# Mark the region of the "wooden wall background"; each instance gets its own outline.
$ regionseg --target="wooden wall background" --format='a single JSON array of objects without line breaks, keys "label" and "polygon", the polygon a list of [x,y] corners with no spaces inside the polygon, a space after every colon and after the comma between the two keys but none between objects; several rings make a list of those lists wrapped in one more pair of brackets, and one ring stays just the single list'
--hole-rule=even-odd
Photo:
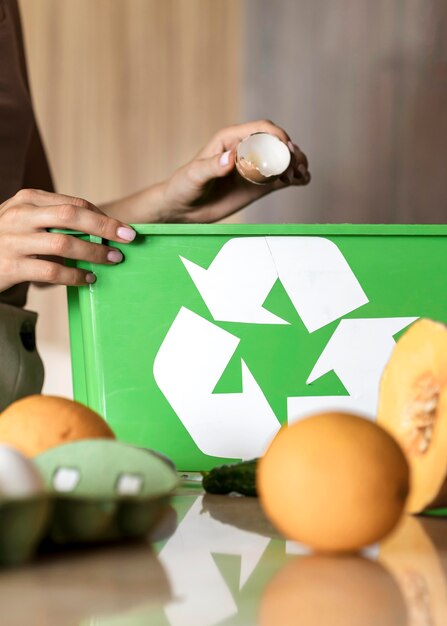
[{"label": "wooden wall background", "polygon": [[313,183],[300,193],[289,191],[270,197],[248,211],[251,221],[338,222],[446,222],[447,215],[447,0],[274,0],[245,0],[244,113],[246,117],[268,117],[284,125],[310,156]]},{"label": "wooden wall background", "polygon": [[[164,178],[178,166],[190,159],[219,127],[232,123],[240,117],[240,49],[240,2],[233,0],[20,0],[35,107],[59,191],[85,197],[96,203],[120,196]],[[45,392],[70,393],[67,319],[64,288],[42,291],[32,290],[28,306],[40,312],[39,342],[47,367]]]}]

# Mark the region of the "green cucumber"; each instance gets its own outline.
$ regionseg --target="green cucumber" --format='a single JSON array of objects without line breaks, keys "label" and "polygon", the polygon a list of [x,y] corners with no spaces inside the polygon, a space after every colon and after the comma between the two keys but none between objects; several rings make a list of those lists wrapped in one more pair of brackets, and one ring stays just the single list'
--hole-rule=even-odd
[{"label": "green cucumber", "polygon": [[252,460],[228,465],[219,466],[203,474],[202,484],[205,491],[211,494],[226,494],[234,492],[247,496],[257,496],[256,483],[256,473],[258,458]]}]

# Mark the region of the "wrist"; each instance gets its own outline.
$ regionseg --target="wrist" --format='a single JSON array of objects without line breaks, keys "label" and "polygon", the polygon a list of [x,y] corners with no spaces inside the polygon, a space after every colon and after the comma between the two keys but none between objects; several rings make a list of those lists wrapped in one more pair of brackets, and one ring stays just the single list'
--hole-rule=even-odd
[{"label": "wrist", "polygon": [[144,191],[145,197],[142,201],[142,208],[144,205],[144,211],[146,216],[144,221],[152,223],[163,223],[169,221],[169,210],[166,195],[167,181],[163,181],[153,185]]},{"label": "wrist", "polygon": [[167,179],[157,185],[154,198],[156,209],[157,222],[162,223],[172,223],[178,221],[175,201],[172,199],[171,180]]},{"label": "wrist", "polygon": [[162,181],[124,198],[104,204],[100,208],[108,215],[117,219],[133,224],[156,223],[169,221],[169,213],[165,196],[166,183]]}]

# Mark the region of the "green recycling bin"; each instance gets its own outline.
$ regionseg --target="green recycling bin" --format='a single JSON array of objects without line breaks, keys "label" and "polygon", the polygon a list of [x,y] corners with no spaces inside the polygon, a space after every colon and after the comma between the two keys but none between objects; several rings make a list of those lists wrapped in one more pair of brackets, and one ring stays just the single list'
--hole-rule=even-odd
[{"label": "green recycling bin", "polygon": [[80,264],[96,272],[97,282],[90,287],[68,288],[71,346],[75,398],[103,414],[121,440],[158,450],[172,458],[180,471],[204,471],[222,462],[259,456],[281,425],[321,410],[350,410],[374,419],[381,373],[399,335],[418,317],[428,317],[447,322],[447,226],[435,225],[220,225],[138,225],[136,241],[129,245],[116,245],[126,256],[119,266]]}]

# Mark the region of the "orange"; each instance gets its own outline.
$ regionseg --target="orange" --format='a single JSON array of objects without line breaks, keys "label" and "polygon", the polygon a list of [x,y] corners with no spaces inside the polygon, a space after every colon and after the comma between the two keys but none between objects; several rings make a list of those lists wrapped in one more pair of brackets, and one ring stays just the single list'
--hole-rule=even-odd
[{"label": "orange", "polygon": [[323,413],[294,423],[281,429],[259,463],[257,478],[258,493],[266,515],[287,538],[303,543],[318,551],[331,552],[350,552],[378,541],[392,530],[402,515],[409,489],[409,468],[402,450],[393,438],[377,424],[354,415],[339,413]]},{"label": "orange", "polygon": [[114,433],[101,416],[82,404],[65,398],[41,395],[32,395],[17,401],[12,404],[0,414],[0,442],[14,447],[26,455],[31,457],[39,454],[50,448],[75,440],[95,438],[114,438]]}]

